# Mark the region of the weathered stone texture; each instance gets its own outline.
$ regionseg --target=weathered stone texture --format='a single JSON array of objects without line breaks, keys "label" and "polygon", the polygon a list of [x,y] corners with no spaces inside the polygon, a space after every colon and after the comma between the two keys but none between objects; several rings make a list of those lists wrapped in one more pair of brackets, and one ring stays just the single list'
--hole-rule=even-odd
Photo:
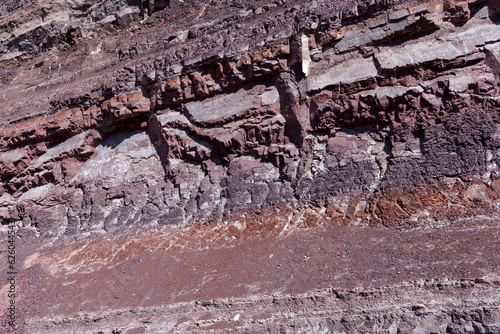
[{"label": "weathered stone texture", "polygon": [[[14,221],[25,240],[62,241],[79,235],[108,234],[129,228],[196,228],[216,234],[225,225],[235,238],[244,230],[261,231],[278,226],[269,220],[262,224],[267,209],[281,225],[277,240],[293,228],[291,217],[300,213],[299,222],[307,227],[319,224],[418,229],[462,223],[478,217],[497,217],[500,205],[500,6],[497,1],[346,1],[251,1],[107,1],[7,2],[0,4],[0,118],[0,218],[4,226]],[[308,331],[336,331],[355,332],[353,323],[370,323],[362,331],[415,332],[496,332],[499,319],[473,318],[464,306],[453,315],[441,312],[438,318],[412,311],[388,318],[376,313],[375,318],[320,320],[288,322]],[[271,331],[278,327],[254,326]]]},{"label": "weathered stone texture", "polygon": [[328,87],[341,84],[345,85],[354,83],[365,80],[377,78],[378,74],[377,70],[373,61],[370,57],[365,59],[355,59],[343,62],[335,66],[333,66],[327,69],[321,68],[316,69],[313,67],[311,75],[308,78],[308,92],[312,92],[324,89]]},{"label": "weathered stone texture", "polygon": [[[448,5],[430,2],[389,11],[365,22],[358,21],[328,30],[302,34],[300,40],[291,40],[222,59],[186,58],[183,66],[173,64],[160,74],[160,65],[128,62],[120,73],[136,87],[100,101],[83,97],[45,119],[6,125],[2,130],[2,184],[0,190],[6,197],[2,204],[5,220],[23,220],[24,194],[44,185],[54,185],[83,190],[84,195],[79,214],[66,209],[67,220],[80,220],[80,229],[103,225],[95,221],[108,220],[106,229],[120,221],[138,222],[146,209],[164,218],[146,221],[186,221],[187,217],[209,217],[210,213],[265,206],[280,202],[300,202],[357,192],[368,198],[379,189],[487,172],[494,181],[498,164],[499,139],[495,136],[498,119],[498,20],[494,4]],[[125,8],[116,17],[121,28],[134,23],[136,13]],[[206,28],[190,27],[185,41]],[[94,198],[98,192],[109,198],[102,203]],[[251,172],[261,165],[271,169],[267,172]],[[90,54],[103,53],[100,43]],[[59,206],[69,208],[65,200],[57,200]],[[391,46],[380,45],[397,36]],[[79,34],[71,30],[71,38],[78,40]],[[379,222],[393,224],[378,215]],[[486,12],[472,17],[467,13]],[[363,213],[371,218],[371,208]],[[138,205],[131,210],[130,203]]]}]

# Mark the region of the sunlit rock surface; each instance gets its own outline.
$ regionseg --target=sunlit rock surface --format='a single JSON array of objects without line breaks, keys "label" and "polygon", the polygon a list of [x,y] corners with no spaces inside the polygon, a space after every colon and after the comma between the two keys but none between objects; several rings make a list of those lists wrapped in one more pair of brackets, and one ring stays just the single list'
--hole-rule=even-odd
[{"label": "sunlit rock surface", "polygon": [[[1,320],[2,332],[37,333],[291,332],[314,333],[500,333],[500,253],[499,242],[500,184],[500,6],[498,1],[265,1],[211,1],[37,0],[20,2],[7,0],[0,4],[0,246],[6,250],[8,225],[17,226],[17,328],[9,326],[5,317]],[[3,285],[0,305],[6,309],[8,285]],[[5,261],[0,277],[7,278]]]}]

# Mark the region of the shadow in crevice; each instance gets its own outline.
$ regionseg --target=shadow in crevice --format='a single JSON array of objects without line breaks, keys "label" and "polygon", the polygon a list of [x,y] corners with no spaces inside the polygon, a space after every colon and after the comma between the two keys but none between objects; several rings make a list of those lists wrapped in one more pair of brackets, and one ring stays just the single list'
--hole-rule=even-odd
[{"label": "shadow in crevice", "polygon": [[131,138],[131,137],[144,131],[145,130],[134,130],[132,131],[126,131],[122,132],[114,133],[111,134],[102,141],[100,145],[113,149],[114,149],[124,141],[127,139]]}]

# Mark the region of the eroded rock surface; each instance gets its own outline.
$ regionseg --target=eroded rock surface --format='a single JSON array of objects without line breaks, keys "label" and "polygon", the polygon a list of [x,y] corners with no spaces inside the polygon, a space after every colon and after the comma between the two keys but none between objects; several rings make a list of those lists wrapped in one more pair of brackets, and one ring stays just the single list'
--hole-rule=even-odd
[{"label": "eroded rock surface", "polygon": [[[198,318],[197,304],[178,304],[175,298],[135,303],[115,302],[126,295],[127,288],[105,296],[99,310],[90,308],[94,298],[75,300],[67,319],[58,321],[65,303],[55,305],[45,314],[23,298],[23,328],[28,332],[71,331],[80,325],[77,312],[109,312],[99,330],[111,332],[121,307],[146,308],[145,314],[165,312],[132,328],[123,322],[115,328],[123,333],[197,330],[367,332],[497,333],[499,298],[487,302],[483,296],[498,296],[499,255],[496,246],[478,253],[479,245],[496,243],[500,201],[500,4],[496,1],[271,1],[62,1],[40,1],[4,2],[0,5],[0,171],[0,216],[4,236],[8,224],[18,225],[25,283],[47,276],[55,282],[45,292],[70,284],[42,258],[69,249],[83,237],[94,240],[145,230],[203,231],[220,228],[232,238],[249,237],[248,249],[262,242],[264,230],[278,241],[293,228],[291,222],[305,224],[296,239],[322,228],[340,232],[344,225],[360,233],[392,235],[398,231],[410,234],[420,231],[458,233],[462,244],[439,249],[463,255],[472,250],[476,257],[456,261],[430,253],[422,262],[421,268],[391,280],[369,280],[358,275],[353,286],[367,292],[345,292],[356,297],[381,293],[368,313],[325,298],[319,289],[344,289],[351,283],[337,271],[303,275],[301,283],[292,283],[291,273],[278,277],[280,284],[266,284],[260,275],[246,279],[220,267],[225,258],[207,244],[214,269],[233,279],[216,278],[232,293],[192,293],[175,284],[153,291],[187,296],[183,303],[208,298],[231,304],[230,298],[255,298],[247,305],[261,305],[263,314],[248,322],[207,316],[194,324],[168,313],[191,307]],[[425,294],[430,288],[414,282],[438,277],[460,283],[446,285],[451,299],[430,311],[403,301],[379,310],[375,304],[404,294],[406,285]],[[314,311],[293,309],[289,316],[266,304],[268,296],[278,292],[283,300],[308,300],[309,290],[331,314],[316,317]],[[369,273],[388,273],[392,257],[375,269],[373,261],[358,261],[379,249],[391,249],[372,238],[353,237],[352,244],[363,242],[371,251],[359,252],[345,272],[354,274],[357,261]],[[133,272],[98,272],[100,279],[137,283]],[[476,281],[469,306],[457,304],[469,283]],[[81,256],[68,273],[75,276],[95,254]],[[168,249],[184,245],[183,237],[167,235]],[[241,267],[261,261],[259,253],[254,258],[242,257]],[[453,229],[469,224],[475,239]],[[103,262],[110,268],[124,264],[112,256]],[[431,269],[444,260],[449,276]],[[170,275],[189,276],[182,266],[173,267]],[[429,293],[422,303],[442,298],[442,292]],[[159,258],[183,256],[148,249]],[[88,280],[95,271],[85,269],[77,282]],[[319,249],[327,253],[339,246],[337,240]],[[484,221],[493,229],[490,234],[477,232]],[[193,278],[192,291],[208,283],[200,280]],[[472,263],[469,272],[457,270],[466,260]],[[289,241],[290,256],[303,254]],[[285,281],[302,287],[296,290],[282,288]],[[431,243],[423,237],[415,241],[424,249]],[[329,265],[326,257],[317,258],[318,268]],[[411,268],[416,255],[397,268]],[[242,280],[253,289],[237,292]],[[190,255],[203,258],[203,246]],[[284,251],[277,258],[285,261],[288,255]],[[164,274],[149,275],[152,281]]]}]

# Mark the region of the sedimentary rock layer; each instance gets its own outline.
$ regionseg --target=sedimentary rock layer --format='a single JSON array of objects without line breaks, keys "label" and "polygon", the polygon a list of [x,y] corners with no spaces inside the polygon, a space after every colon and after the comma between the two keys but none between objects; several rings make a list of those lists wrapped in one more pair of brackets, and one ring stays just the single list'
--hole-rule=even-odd
[{"label": "sedimentary rock layer", "polygon": [[[66,87],[50,85],[43,89],[46,98],[26,99],[24,94],[9,94],[3,110],[1,212],[5,221],[21,221],[33,234],[52,236],[110,229],[117,225],[181,223],[220,217],[226,212],[284,203],[306,203],[319,201],[337,215],[372,224],[392,225],[478,214],[495,211],[498,195],[498,51],[500,42],[495,2],[452,3],[428,2],[397,9],[374,3],[374,17],[362,22],[367,13],[348,16],[342,6],[308,26],[292,25],[293,30],[279,30],[288,40],[271,36],[266,48],[255,45],[232,56],[225,53],[199,59],[190,57],[170,61],[170,66],[156,60],[145,73],[137,68],[149,66],[156,49],[126,59],[113,60],[116,50],[88,52],[89,61],[101,66],[99,60],[90,60],[95,54],[117,64],[94,79],[87,89],[78,88],[79,98],[49,95],[71,89],[88,79],[74,77]],[[42,74],[45,62],[37,63],[40,58],[63,51],[55,47],[47,50],[35,48],[2,63],[6,73],[23,63],[22,72],[6,81],[5,89],[19,89],[22,76],[34,73]],[[120,30],[136,36],[148,33],[161,22],[159,12],[144,21],[131,21],[127,29],[113,25],[97,39],[110,44]],[[112,86],[99,93],[92,86],[108,84],[105,78],[133,65],[129,91]],[[164,47],[168,55],[186,42],[196,49],[195,26],[189,29],[182,43]],[[275,15],[291,12],[303,21],[312,20],[311,13],[298,15],[302,7],[277,6]],[[95,40],[81,36],[72,52],[82,52],[81,47]],[[440,192],[440,200],[431,205],[425,203],[425,196]],[[317,2],[309,11],[320,10],[329,2]],[[103,25],[84,26],[94,32]],[[40,91],[32,78],[28,87]],[[44,86],[63,76],[57,73]],[[250,28],[241,23],[242,36]],[[40,105],[26,109],[30,100]],[[215,26],[217,19],[206,23],[207,27]],[[42,100],[53,105],[45,110]],[[72,73],[85,65],[68,69]],[[457,207],[448,214],[450,204]]]},{"label": "sedimentary rock layer", "polygon": [[[280,1],[84,1],[41,1],[5,2],[0,5],[0,118],[0,217],[5,235],[7,223],[17,225],[23,241],[22,259],[25,270],[40,278],[50,274],[56,284],[70,284],[42,264],[41,252],[49,241],[56,252],[71,249],[71,238],[99,238],[144,229],[203,230],[208,227],[228,229],[236,239],[247,232],[257,244],[261,239],[260,230],[287,231],[293,216],[305,224],[303,235],[327,226],[345,225],[368,233],[438,229],[470,223],[472,234],[486,221],[495,232],[500,200],[500,4],[496,1]],[[468,306],[439,306],[432,326],[412,308],[415,318],[407,325],[416,331],[456,331],[467,331],[470,326],[494,333],[498,326],[498,303],[482,304],[479,296],[472,302],[484,311],[472,320]],[[442,277],[432,269],[439,255],[429,255],[422,270],[396,280],[368,282],[358,278],[357,288],[390,289],[397,295],[404,293],[403,283],[426,290],[415,281]],[[485,253],[477,254],[469,274],[448,268],[450,280],[469,282],[500,273],[498,262],[476,262]],[[256,297],[256,303],[265,303],[266,295],[282,291],[277,285],[241,294],[189,295],[185,302],[206,298]],[[39,316],[55,317],[64,309],[58,306],[48,313],[25,306],[27,332],[48,330]],[[329,284],[307,285],[298,293],[322,294],[317,288],[346,288],[347,281],[330,280],[327,273],[317,275]],[[337,326],[336,314],[316,322],[325,331],[351,331]],[[463,241],[464,247],[496,242],[495,233]],[[295,325],[307,332],[316,326],[310,313]],[[113,314],[119,308],[110,294],[100,306]],[[79,301],[72,312],[91,311],[92,299]],[[240,329],[270,330],[265,323],[243,323]],[[401,301],[394,319],[402,319],[410,307]],[[403,320],[391,322],[385,330],[406,330]],[[490,278],[484,285],[498,295],[498,282]],[[93,254],[89,254],[72,267],[74,275]],[[157,299],[150,310],[178,300]],[[121,275],[100,271],[101,279],[112,280]],[[467,251],[457,247],[444,250],[465,256]],[[460,295],[462,287],[450,285],[450,293]],[[259,286],[263,278],[255,277],[246,284]],[[158,331],[167,327],[146,325],[144,330]],[[167,294],[181,293],[182,287],[171,287]],[[79,321],[70,315],[68,331]],[[235,289],[239,284],[236,279],[225,286]],[[183,243],[172,236],[170,247]],[[171,275],[186,275],[175,266]],[[379,319],[385,311],[373,312],[373,319]],[[283,298],[301,298],[288,291]],[[498,255],[498,249],[491,248],[490,256]],[[134,273],[121,273],[133,281]],[[429,241],[418,241],[424,250]],[[485,321],[487,313],[497,320]],[[367,271],[376,270],[364,261]],[[336,241],[324,249],[337,248]],[[216,255],[213,263],[224,263]],[[358,239],[372,245],[377,241]],[[202,257],[200,249],[191,256]],[[293,242],[289,252],[296,254]],[[356,318],[360,311],[350,310]]]}]

